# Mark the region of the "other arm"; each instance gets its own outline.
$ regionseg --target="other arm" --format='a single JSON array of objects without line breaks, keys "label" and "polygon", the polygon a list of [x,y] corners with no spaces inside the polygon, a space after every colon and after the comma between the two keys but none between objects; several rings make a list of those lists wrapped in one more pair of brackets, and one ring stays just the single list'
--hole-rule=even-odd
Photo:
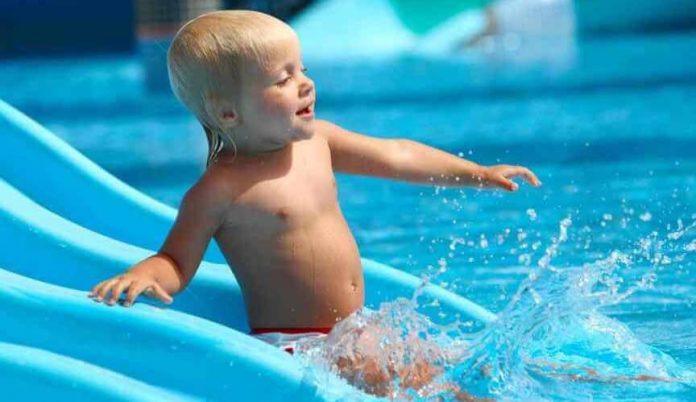
[{"label": "other arm", "polygon": [[128,306],[144,291],[151,289],[149,295],[169,304],[173,301],[171,295],[179,292],[187,286],[197,270],[209,242],[222,222],[226,205],[215,191],[199,183],[187,192],[182,202],[175,222],[159,252],[139,262],[122,274],[97,284],[92,290],[89,297],[95,297],[98,302],[111,294],[107,304],[113,304],[119,299],[121,292],[128,291],[124,305]]},{"label": "other arm", "polygon": [[331,150],[333,169],[340,172],[392,178],[411,182],[452,186],[500,187],[512,191],[517,190],[517,184],[509,179],[519,176],[535,186],[542,184],[529,169],[521,166],[499,165],[486,167],[412,140],[400,139],[383,139],[366,136],[346,130],[329,122],[317,120],[318,132],[325,137]]}]

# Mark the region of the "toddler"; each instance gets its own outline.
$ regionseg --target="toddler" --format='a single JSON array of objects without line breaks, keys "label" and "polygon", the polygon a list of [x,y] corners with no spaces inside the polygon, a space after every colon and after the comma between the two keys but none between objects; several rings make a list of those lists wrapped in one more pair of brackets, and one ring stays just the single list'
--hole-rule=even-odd
[{"label": "toddler", "polygon": [[[168,67],[172,91],[202,124],[208,141],[207,169],[184,196],[175,222],[160,250],[120,275],[97,284],[89,296],[113,305],[125,291],[124,305],[129,307],[141,293],[171,304],[173,295],[183,290],[195,274],[211,238],[215,239],[241,287],[252,334],[286,349],[288,339],[327,334],[336,323],[364,306],[364,286],[359,250],[339,206],[334,172],[375,176],[435,185],[498,187],[514,192],[518,186],[510,179],[518,175],[536,187],[541,184],[535,175],[525,167],[504,165],[485,167],[413,141],[401,139],[380,139],[352,132],[329,122],[315,118],[315,87],[303,64],[298,39],[291,27],[269,15],[251,11],[219,11],[197,17],[179,29],[168,51]],[[376,383],[366,386],[369,392],[384,394],[384,375],[364,375]],[[427,379],[412,375],[403,384],[416,386],[427,383]],[[350,378],[351,362],[341,362],[342,369]],[[418,373],[433,375],[422,363],[416,367]]]}]

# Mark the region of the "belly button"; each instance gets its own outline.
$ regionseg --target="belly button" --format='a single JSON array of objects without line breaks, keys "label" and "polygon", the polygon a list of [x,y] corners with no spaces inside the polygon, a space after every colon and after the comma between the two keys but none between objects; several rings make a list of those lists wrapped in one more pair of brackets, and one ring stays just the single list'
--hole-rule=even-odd
[{"label": "belly button", "polygon": [[355,283],[351,283],[351,289],[352,291],[356,291],[357,289],[357,285]]},{"label": "belly button", "polygon": [[287,211],[283,208],[280,208],[275,215],[284,220],[287,219],[288,215]]}]

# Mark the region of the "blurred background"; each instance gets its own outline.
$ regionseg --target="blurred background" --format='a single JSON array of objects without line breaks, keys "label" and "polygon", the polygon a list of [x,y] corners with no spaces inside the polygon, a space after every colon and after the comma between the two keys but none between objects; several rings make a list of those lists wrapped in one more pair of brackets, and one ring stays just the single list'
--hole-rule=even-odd
[{"label": "blurred background", "polygon": [[[374,136],[412,138],[483,164],[523,164],[535,170],[545,185],[536,191],[524,185],[516,194],[438,188],[339,175],[339,198],[363,255],[419,275],[437,276],[437,282],[496,311],[503,308],[520,282],[538,262],[565,217],[573,217],[570,240],[555,259],[557,265],[576,265],[597,260],[612,250],[630,250],[651,231],[663,234],[696,220],[696,0],[323,0],[247,1],[3,0],[0,4],[0,97],[41,123],[122,180],[174,207],[205,167],[206,141],[199,125],[170,92],[165,65],[167,47],[178,28],[190,18],[216,9],[243,8],[264,11],[287,21],[299,34],[308,71],[317,84],[317,116]],[[693,366],[696,359],[692,307],[696,299],[693,259],[682,259],[651,288],[612,312],[653,343]],[[667,324],[671,330],[650,330]]]}]

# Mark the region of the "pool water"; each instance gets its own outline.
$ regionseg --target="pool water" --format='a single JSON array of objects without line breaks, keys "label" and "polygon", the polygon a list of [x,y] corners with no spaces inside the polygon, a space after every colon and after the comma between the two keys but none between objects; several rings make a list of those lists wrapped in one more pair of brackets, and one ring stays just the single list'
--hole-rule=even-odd
[{"label": "pool water", "polygon": [[[479,49],[473,56],[431,58],[414,56],[336,64],[305,62],[318,87],[317,115],[353,130],[378,136],[412,138],[483,164],[521,164],[533,168],[544,184],[538,190],[522,184],[517,193],[423,186],[362,177],[338,175],[340,203],[364,256],[428,278],[503,315],[498,323],[475,335],[463,330],[468,352],[447,363],[447,374],[478,394],[505,399],[632,400],[642,398],[673,401],[696,399],[692,370],[696,372],[696,276],[696,123],[696,34],[643,35],[580,40],[563,62],[514,57]],[[0,62],[0,96],[43,124],[123,180],[174,207],[204,167],[206,143],[198,125],[170,95],[146,93],[142,69],[136,56]],[[548,365],[548,360],[598,368],[598,376]],[[576,353],[582,343],[605,360]],[[670,381],[631,381],[642,374]],[[622,342],[604,345],[598,340],[611,338]],[[538,371],[552,371],[554,376],[538,376]],[[398,304],[384,307],[397,312]]]}]

